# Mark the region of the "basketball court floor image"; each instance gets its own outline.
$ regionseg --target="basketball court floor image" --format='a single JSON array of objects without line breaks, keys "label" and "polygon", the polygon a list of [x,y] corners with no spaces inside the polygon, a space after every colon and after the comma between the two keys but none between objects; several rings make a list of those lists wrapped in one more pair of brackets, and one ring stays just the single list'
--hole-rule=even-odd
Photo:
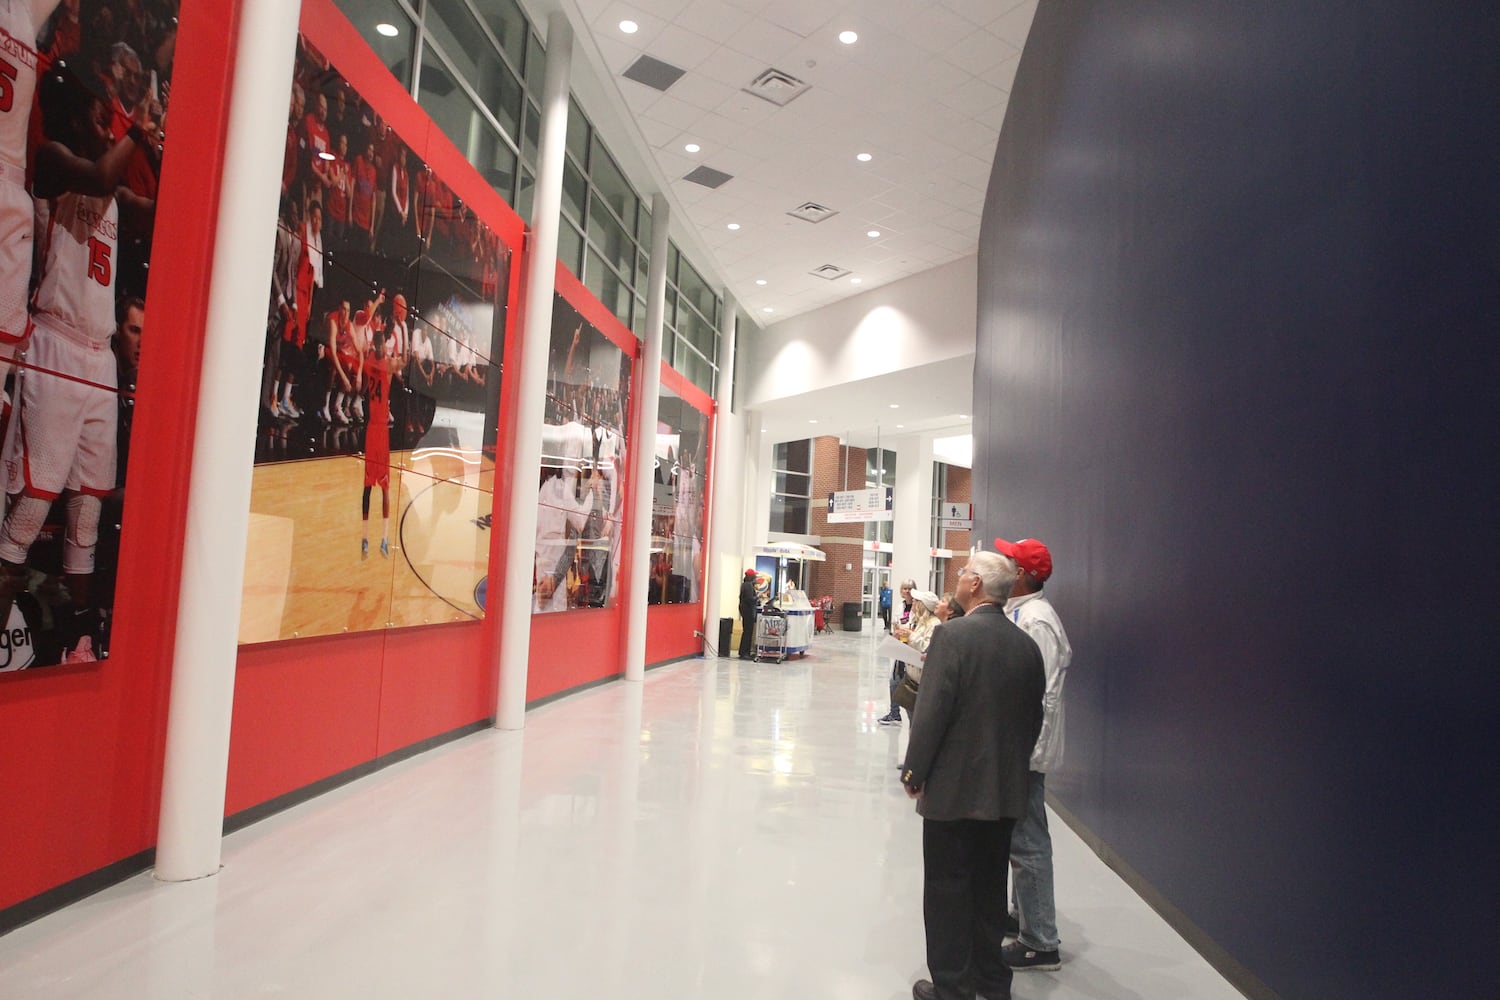
[{"label": "basketball court floor image", "polygon": [[[807,658],[776,664],[698,658],[652,670],[643,683],[612,682],[534,709],[521,733],[487,730],[398,764],[229,835],[219,875],[189,883],[160,884],[145,873],[0,938],[0,996],[44,1000],[180,1000],[184,998],[568,998],[902,1000],[924,976],[920,820],[896,778],[907,731],[876,725],[887,706],[888,663],[874,658],[871,633],[818,636]],[[1240,996],[1054,817],[1062,969],[1016,974],[1013,995],[1024,1000],[1226,1000]]]},{"label": "basketball court floor image", "polygon": [[365,464],[362,456],[342,455],[258,465],[255,470],[239,640],[246,643],[483,617],[476,593],[487,569],[494,473],[493,461],[476,450],[447,447],[392,452],[390,470],[390,519],[388,545],[382,552],[381,488],[372,486],[368,523],[361,517]]}]

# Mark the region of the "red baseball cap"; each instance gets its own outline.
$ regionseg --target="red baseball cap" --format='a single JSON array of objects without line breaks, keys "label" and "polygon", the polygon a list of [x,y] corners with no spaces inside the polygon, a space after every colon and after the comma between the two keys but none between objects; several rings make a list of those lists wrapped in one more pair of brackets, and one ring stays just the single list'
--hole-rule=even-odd
[{"label": "red baseball cap", "polygon": [[753,577],[757,576],[757,572],[754,568],[745,570],[745,575],[748,579],[748,577]]},{"label": "red baseball cap", "polygon": [[1013,559],[1021,569],[1039,581],[1046,581],[1051,575],[1053,568],[1052,558],[1047,547],[1039,541],[1032,539],[1022,539],[1013,543],[996,537],[995,544],[997,552]]}]

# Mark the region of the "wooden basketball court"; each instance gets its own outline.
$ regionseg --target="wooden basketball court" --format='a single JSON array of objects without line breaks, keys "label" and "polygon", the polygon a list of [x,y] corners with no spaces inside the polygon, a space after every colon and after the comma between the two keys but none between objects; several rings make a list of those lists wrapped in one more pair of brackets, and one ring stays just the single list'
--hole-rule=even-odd
[{"label": "wooden basketball court", "polygon": [[339,456],[260,465],[255,468],[239,639],[242,644],[483,617],[474,590],[487,573],[494,464],[477,451],[446,448],[391,452],[390,557],[381,555],[380,487],[371,488],[368,555],[361,558],[363,457]]}]

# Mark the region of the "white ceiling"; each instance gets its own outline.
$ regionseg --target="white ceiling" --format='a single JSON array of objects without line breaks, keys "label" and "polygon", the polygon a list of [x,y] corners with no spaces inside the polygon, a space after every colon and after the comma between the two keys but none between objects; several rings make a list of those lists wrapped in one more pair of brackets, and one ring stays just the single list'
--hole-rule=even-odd
[{"label": "white ceiling", "polygon": [[[643,191],[647,177],[669,198],[678,245],[762,327],[975,253],[994,149],[1037,0],[526,0],[541,31],[551,10],[561,9],[577,30],[573,86],[612,150]],[[741,89],[770,67],[795,76],[811,88],[781,108]],[[664,93],[620,75],[643,53],[687,71]],[[839,212],[817,225],[792,218],[786,213],[809,200]],[[681,179],[701,164],[734,177],[715,190]],[[828,263],[852,272],[833,282],[808,273]],[[857,31],[858,41],[848,46],[837,38],[845,30]],[[640,29],[628,35],[618,27],[628,18]]]}]

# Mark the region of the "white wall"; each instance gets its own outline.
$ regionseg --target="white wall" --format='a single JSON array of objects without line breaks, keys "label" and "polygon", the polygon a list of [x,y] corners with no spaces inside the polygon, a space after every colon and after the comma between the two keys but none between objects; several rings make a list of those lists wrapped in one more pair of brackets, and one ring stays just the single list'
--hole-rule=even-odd
[{"label": "white wall", "polygon": [[748,354],[743,365],[741,404],[753,408],[770,401],[945,360],[973,355],[975,342],[977,281],[977,257],[966,258],[766,327],[747,343]]}]

